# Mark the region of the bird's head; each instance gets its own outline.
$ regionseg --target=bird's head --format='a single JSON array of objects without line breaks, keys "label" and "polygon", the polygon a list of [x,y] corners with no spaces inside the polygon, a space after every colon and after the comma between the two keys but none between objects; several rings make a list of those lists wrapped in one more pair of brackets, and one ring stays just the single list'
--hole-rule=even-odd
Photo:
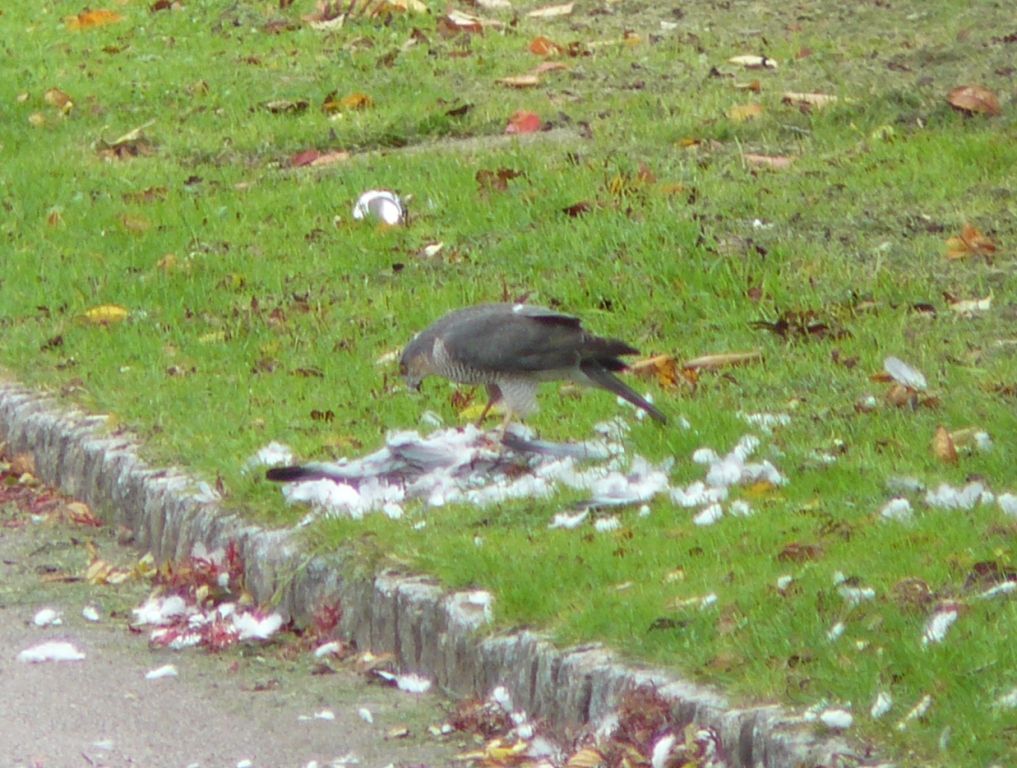
[{"label": "bird's head", "polygon": [[421,383],[426,377],[434,373],[434,367],[431,348],[434,340],[427,339],[432,343],[427,343],[418,335],[405,348],[400,359],[399,370],[408,388],[412,391],[419,391]]}]

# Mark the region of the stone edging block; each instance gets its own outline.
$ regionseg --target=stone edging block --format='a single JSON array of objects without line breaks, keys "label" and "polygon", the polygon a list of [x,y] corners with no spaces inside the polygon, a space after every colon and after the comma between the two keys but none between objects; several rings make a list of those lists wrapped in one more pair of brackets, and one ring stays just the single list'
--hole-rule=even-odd
[{"label": "stone edging block", "polygon": [[0,436],[14,453],[32,452],[40,479],[91,505],[108,520],[133,530],[138,546],[151,551],[158,562],[185,557],[199,541],[210,551],[236,541],[245,564],[245,581],[255,600],[305,624],[321,606],[341,606],[340,631],[360,649],[394,653],[402,670],[428,676],[453,695],[485,697],[495,685],[506,685],[517,707],[555,726],[573,727],[599,723],[613,711],[624,692],[652,683],[669,702],[680,727],[692,722],[717,729],[731,768],[804,768],[839,765],[853,754],[842,738],[820,733],[776,705],[734,710],[717,692],[674,678],[671,674],[620,663],[611,652],[598,646],[562,650],[530,630],[495,635],[480,631],[489,621],[490,595],[481,591],[447,593],[425,577],[387,572],[371,578],[346,576],[339,557],[304,555],[289,530],[266,530],[223,511],[197,493],[197,482],[177,469],[154,469],[139,458],[136,441],[128,435],[105,433],[104,419],[61,406],[56,399],[0,380]]}]

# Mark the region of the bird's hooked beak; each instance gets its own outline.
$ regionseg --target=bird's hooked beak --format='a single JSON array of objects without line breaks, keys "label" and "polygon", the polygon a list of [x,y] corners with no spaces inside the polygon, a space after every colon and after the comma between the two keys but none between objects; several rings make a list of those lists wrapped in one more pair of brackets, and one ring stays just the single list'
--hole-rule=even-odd
[{"label": "bird's hooked beak", "polygon": [[418,392],[420,391],[422,379],[411,371],[411,367],[405,362],[400,363],[400,373],[408,389],[412,392]]}]

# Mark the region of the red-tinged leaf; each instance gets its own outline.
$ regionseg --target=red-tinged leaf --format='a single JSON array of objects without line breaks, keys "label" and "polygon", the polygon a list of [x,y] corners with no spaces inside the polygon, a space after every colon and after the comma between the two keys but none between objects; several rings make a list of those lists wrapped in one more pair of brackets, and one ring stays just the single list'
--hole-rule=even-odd
[{"label": "red-tinged leaf", "polygon": [[291,158],[290,163],[290,167],[299,167],[310,166],[320,155],[319,151],[314,149],[310,149],[299,153]]},{"label": "red-tinged leaf", "polygon": [[540,116],[534,112],[524,111],[517,111],[511,116],[505,131],[506,134],[521,134],[539,132],[542,128],[542,124]]},{"label": "red-tinged leaf", "polygon": [[586,201],[582,201],[570,206],[562,209],[564,213],[573,218],[577,218],[586,214],[592,211],[594,207],[593,203]]},{"label": "red-tinged leaf", "polygon": [[93,527],[102,527],[103,523],[94,514],[86,503],[74,501],[65,505],[65,513],[68,519],[73,523],[79,525]]},{"label": "red-tinged leaf", "polygon": [[516,178],[524,175],[522,171],[503,167],[494,171],[483,169],[479,170],[476,175],[476,180],[481,191],[507,191],[508,187],[508,182]]},{"label": "red-tinged leaf", "polygon": [[969,256],[982,257],[988,259],[996,252],[997,247],[993,241],[986,237],[970,223],[966,223],[963,227],[959,237],[951,237],[947,242],[948,253],[947,258],[954,260],[961,259]]},{"label": "red-tinged leaf", "polygon": [[540,56],[556,56],[563,53],[563,48],[549,39],[543,36],[538,36],[532,40],[528,47],[530,52]]}]

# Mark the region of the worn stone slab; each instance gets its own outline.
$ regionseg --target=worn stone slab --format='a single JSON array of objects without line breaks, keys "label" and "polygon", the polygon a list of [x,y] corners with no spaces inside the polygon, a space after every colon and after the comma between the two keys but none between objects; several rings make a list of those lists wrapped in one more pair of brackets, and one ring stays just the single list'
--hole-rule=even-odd
[{"label": "worn stone slab", "polygon": [[0,437],[13,453],[33,453],[39,478],[84,501],[111,522],[132,529],[138,546],[151,552],[159,562],[184,557],[200,542],[210,551],[234,542],[244,559],[246,585],[256,601],[306,624],[321,607],[341,608],[339,630],[360,649],[394,653],[403,669],[433,678],[440,687],[454,695],[484,697],[497,685],[506,685],[517,707],[555,726],[594,726],[610,715],[626,692],[649,683],[670,701],[677,726],[694,723],[716,729],[732,768],[806,768],[839,765],[852,753],[842,738],[818,733],[778,705],[733,709],[720,693],[679,679],[665,672],[623,664],[600,645],[562,650],[534,632],[491,633],[489,596],[479,591],[447,593],[425,577],[386,571],[373,577],[351,575],[362,570],[345,566],[338,556],[308,556],[290,530],[265,530],[221,509],[217,503],[197,492],[198,482],[176,468],[154,468],[140,458],[137,442],[129,435],[106,433],[103,418],[60,405],[56,399],[0,379]]}]

